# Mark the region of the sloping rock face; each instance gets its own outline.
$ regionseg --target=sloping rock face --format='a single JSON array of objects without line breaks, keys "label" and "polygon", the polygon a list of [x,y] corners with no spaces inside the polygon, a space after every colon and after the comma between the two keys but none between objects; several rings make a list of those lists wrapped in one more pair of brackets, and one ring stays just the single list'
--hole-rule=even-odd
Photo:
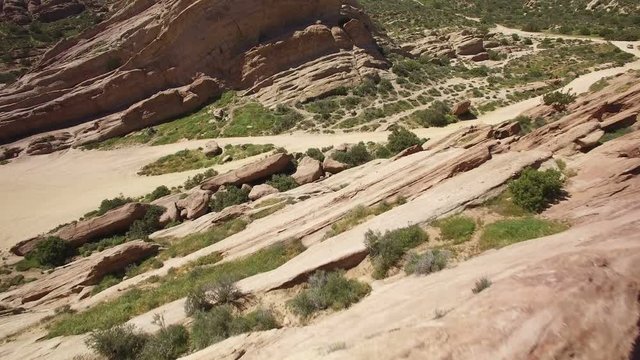
[{"label": "sloping rock face", "polygon": [[8,303],[14,306],[21,305],[30,307],[45,303],[77,293],[87,286],[95,285],[106,275],[123,269],[130,264],[140,261],[156,253],[159,245],[138,240],[123,244],[79,260],[60,268],[46,276],[10,292],[5,293],[0,298],[0,302]]},{"label": "sloping rock face", "polygon": [[[77,145],[105,139],[165,121],[200,107],[225,89],[246,89],[268,99],[278,93],[279,99],[302,100],[320,95],[338,86],[349,86],[361,81],[363,76],[388,66],[372,37],[370,20],[354,0],[267,0],[215,1],[197,0],[161,1],[137,0],[78,37],[59,44],[48,52],[33,70],[16,83],[0,91],[0,143],[9,143],[38,133],[77,126],[67,132],[72,135],[64,144]],[[288,70],[302,66],[307,73],[298,75]],[[285,88],[292,81],[291,76],[300,78],[295,87]],[[278,78],[288,78],[283,84]]]}]

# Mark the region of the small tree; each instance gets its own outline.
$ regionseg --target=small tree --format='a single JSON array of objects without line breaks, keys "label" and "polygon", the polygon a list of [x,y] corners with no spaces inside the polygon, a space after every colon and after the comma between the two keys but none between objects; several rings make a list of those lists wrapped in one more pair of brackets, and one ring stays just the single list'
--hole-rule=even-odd
[{"label": "small tree", "polygon": [[218,191],[210,201],[210,206],[212,210],[218,212],[229,206],[245,203],[245,202],[249,201],[248,195],[250,190],[240,188],[236,186],[230,186],[224,191]]},{"label": "small tree", "polygon": [[284,174],[276,174],[266,183],[279,190],[277,191],[284,192],[293,189],[299,186],[299,185],[294,178],[288,175]]},{"label": "small tree", "polygon": [[552,106],[558,110],[562,110],[566,108],[566,106],[574,102],[576,98],[576,95],[569,92],[563,93],[565,92],[557,91],[555,92],[548,93],[543,96],[544,104]]},{"label": "small tree", "polygon": [[52,267],[64,265],[66,259],[73,254],[73,250],[67,242],[58,237],[51,236],[40,242],[32,252],[27,255],[28,258],[33,259],[41,265],[49,267]]},{"label": "small tree", "polygon": [[395,127],[392,132],[388,137],[388,142],[387,147],[391,153],[396,154],[412,146],[416,145],[420,145],[422,142],[418,136],[412,132],[402,127]]},{"label": "small tree", "polygon": [[531,168],[527,168],[518,179],[514,180],[509,183],[509,189],[513,197],[514,203],[526,210],[533,212],[540,212],[552,201],[558,198],[562,193],[563,182],[561,172],[556,170],[550,169],[543,171],[539,171]]}]

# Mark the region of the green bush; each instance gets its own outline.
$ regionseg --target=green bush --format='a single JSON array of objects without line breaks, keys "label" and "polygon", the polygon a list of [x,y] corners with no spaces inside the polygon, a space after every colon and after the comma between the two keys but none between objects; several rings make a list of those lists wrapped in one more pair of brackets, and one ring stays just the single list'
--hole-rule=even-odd
[{"label": "green bush", "polygon": [[292,176],[284,174],[274,174],[267,184],[277,189],[281,192],[284,192],[295,188],[299,186],[299,185]]},{"label": "green bush", "polygon": [[320,150],[316,148],[310,148],[306,151],[306,155],[312,158],[321,162],[325,161],[325,157],[321,150]]},{"label": "green bush", "polygon": [[98,354],[110,360],[135,360],[138,358],[149,339],[149,336],[137,331],[133,325],[126,324],[113,327],[111,329],[92,332],[86,342],[87,346]]},{"label": "green bush", "polygon": [[451,123],[456,121],[451,115],[451,109],[444,103],[440,101],[435,101],[429,108],[425,110],[421,110],[414,112],[413,116],[418,123],[424,127],[443,127]]},{"label": "green bush", "polygon": [[184,184],[184,189],[189,190],[199,185],[205,180],[212,177],[217,175],[218,173],[213,169],[209,169],[205,171],[205,172],[197,174],[192,177],[190,177],[186,180]]},{"label": "green bush", "polygon": [[555,92],[548,93],[543,96],[543,100],[545,105],[551,105],[560,108],[564,108],[568,105],[574,102],[577,96],[568,92],[565,93],[560,91]]},{"label": "green bush", "polygon": [[412,146],[417,145],[421,145],[423,142],[417,135],[410,131],[402,127],[395,127],[392,132],[388,137],[388,141],[387,148],[391,153],[396,154]]},{"label": "green bush", "polygon": [[156,231],[161,229],[159,221],[160,216],[164,213],[165,209],[161,207],[157,206],[150,206],[145,215],[142,219],[134,221],[125,236],[130,239],[147,239],[150,234]]},{"label": "green bush", "polygon": [[443,240],[452,241],[456,244],[459,244],[470,240],[476,229],[476,223],[472,218],[465,216],[453,216],[448,218],[437,221],[434,225],[439,228]]},{"label": "green bush", "polygon": [[212,211],[218,212],[230,206],[244,203],[249,201],[248,195],[250,190],[240,188],[236,186],[228,186],[225,191],[218,191],[210,201],[210,207]]},{"label": "green bush", "polygon": [[191,328],[191,342],[193,350],[199,350],[221,341],[231,336],[247,332],[269,330],[280,326],[274,316],[270,311],[260,309],[246,315],[234,315],[232,306],[226,305],[214,307],[210,312],[197,312]]},{"label": "green bush", "polygon": [[389,270],[399,262],[408,250],[428,240],[428,235],[419,226],[416,225],[387,232],[383,234],[369,230],[365,235],[365,243],[372,261],[374,269],[373,277],[378,279],[386,277]]},{"label": "green bush", "polygon": [[169,188],[163,185],[158,187],[145,197],[145,200],[151,202],[163,197],[171,194],[171,192]]},{"label": "green bush", "polygon": [[333,159],[353,167],[361,165],[373,160],[372,156],[369,152],[366,146],[363,142],[361,142],[351,147],[348,151],[342,152],[335,152],[333,155]]},{"label": "green bush", "polygon": [[519,242],[542,237],[547,236],[566,230],[567,227],[563,224],[531,217],[519,219],[508,219],[495,222],[486,226],[480,240],[480,245],[481,249],[498,248]]},{"label": "green bush", "polygon": [[541,212],[551,202],[559,198],[562,194],[563,181],[561,172],[556,170],[550,169],[541,171],[527,167],[518,179],[511,181],[508,186],[509,190],[513,197],[513,202],[524,209],[533,212]]},{"label": "green bush", "polygon": [[429,250],[421,254],[416,253],[414,252],[410,254],[404,269],[407,274],[415,274],[424,275],[443,270],[446,266],[451,254],[448,250]]},{"label": "green bush", "polygon": [[38,243],[35,249],[26,256],[26,257],[35,261],[42,266],[49,267],[54,267],[64,265],[68,257],[73,256],[73,249],[67,242],[57,237],[51,236]]},{"label": "green bush", "polygon": [[304,318],[307,318],[317,311],[328,309],[339,310],[347,308],[357,302],[370,293],[371,289],[369,285],[353,279],[346,279],[343,272],[339,271],[328,273],[322,271],[318,271],[309,278],[308,287],[287,303],[294,313]]},{"label": "green bush", "polygon": [[157,333],[150,337],[138,358],[140,360],[175,360],[188,351],[189,345],[189,334],[186,328],[182,325],[174,325],[164,326],[163,323],[161,328]]}]

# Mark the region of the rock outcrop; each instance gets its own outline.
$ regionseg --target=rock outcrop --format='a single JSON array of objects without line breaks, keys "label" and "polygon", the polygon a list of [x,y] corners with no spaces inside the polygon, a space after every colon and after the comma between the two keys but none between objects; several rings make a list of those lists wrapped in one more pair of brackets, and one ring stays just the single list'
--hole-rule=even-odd
[{"label": "rock outcrop", "polygon": [[[66,241],[73,247],[78,247],[89,241],[109,236],[127,231],[134,222],[144,217],[149,207],[148,205],[139,203],[130,203],[107,212],[103,215],[97,217],[68,224],[53,232],[49,235],[58,237]],[[17,243],[11,250],[14,254],[23,256],[32,251],[43,238],[42,236]]]},{"label": "rock outcrop", "polygon": [[186,219],[192,220],[197,218],[207,213],[209,208],[209,202],[212,193],[209,191],[204,191],[200,190],[198,191],[194,191],[185,198],[176,202],[177,209],[181,209],[186,211]]},{"label": "rock outcrop", "polygon": [[296,182],[300,185],[302,185],[313,182],[321,178],[324,174],[321,162],[310,157],[305,157],[299,161],[298,166],[296,172],[292,176]]},{"label": "rock outcrop", "polygon": [[81,13],[88,7],[93,10],[105,12],[106,8],[103,1],[56,0],[4,0],[0,2],[0,20],[8,21],[20,25],[28,24],[36,20],[42,22],[51,22],[67,18]]},{"label": "rock outcrop", "polygon": [[284,172],[290,165],[293,158],[290,154],[277,153],[266,158],[246,165],[240,168],[224,174],[218,175],[204,181],[200,187],[204,190],[217,191],[220,186],[227,185],[232,185],[239,186],[243,184],[252,183],[278,173]]},{"label": "rock outcrop", "polygon": [[[245,89],[268,102],[276,93],[280,101],[309,99],[331,91],[337,87],[354,85],[369,73],[374,73],[389,66],[380,53],[373,37],[370,20],[354,0],[312,0],[303,2],[291,0],[237,0],[231,7],[226,1],[185,0],[156,2],[137,0],[116,12],[112,17],[74,38],[61,43],[46,53],[39,64],[20,80],[0,91],[0,144],[23,139],[21,146],[26,149],[35,139],[24,139],[34,134],[74,127],[64,133],[73,135],[60,144],[52,142],[47,151],[99,141],[163,122],[198,108],[222,93],[224,89]],[[59,134],[49,134],[59,140]]]},{"label": "rock outcrop", "polygon": [[335,160],[329,156],[326,156],[324,162],[323,160],[322,166],[324,170],[325,171],[331,174],[336,174],[341,172],[349,168],[349,165]]},{"label": "rock outcrop", "polygon": [[42,278],[25,285],[15,290],[0,295],[0,302],[5,302],[15,306],[17,305],[30,307],[49,302],[78,293],[85,287],[97,284],[105,275],[125,269],[128,265],[141,261],[157,252],[159,245],[138,240],[129,242],[75,261],[56,270]]},{"label": "rock outcrop", "polygon": [[268,195],[274,194],[279,192],[277,189],[270,185],[266,184],[260,184],[262,185],[257,185],[253,187],[248,196],[250,200],[254,201],[259,199]]}]

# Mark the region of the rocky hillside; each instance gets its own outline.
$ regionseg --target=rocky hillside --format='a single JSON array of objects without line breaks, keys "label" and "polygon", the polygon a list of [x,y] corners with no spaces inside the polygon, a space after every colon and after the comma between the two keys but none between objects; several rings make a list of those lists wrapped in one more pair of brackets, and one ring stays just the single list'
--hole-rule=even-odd
[{"label": "rocky hillside", "polygon": [[[341,86],[350,86],[387,65],[373,37],[369,18],[354,1],[314,0],[302,4],[292,1],[259,2],[248,0],[229,4],[223,1],[167,1],[153,2],[139,0],[131,3],[116,12],[107,20],[71,39],[59,43],[45,54],[31,71],[17,82],[1,90],[0,111],[0,141],[6,143],[47,131],[79,126],[69,131],[53,133],[38,141],[37,151],[49,151],[120,135],[165,121],[198,108],[227,89],[247,90],[267,97],[275,93],[282,99],[302,100],[323,95]],[[294,76],[289,69],[296,69]]]}]

